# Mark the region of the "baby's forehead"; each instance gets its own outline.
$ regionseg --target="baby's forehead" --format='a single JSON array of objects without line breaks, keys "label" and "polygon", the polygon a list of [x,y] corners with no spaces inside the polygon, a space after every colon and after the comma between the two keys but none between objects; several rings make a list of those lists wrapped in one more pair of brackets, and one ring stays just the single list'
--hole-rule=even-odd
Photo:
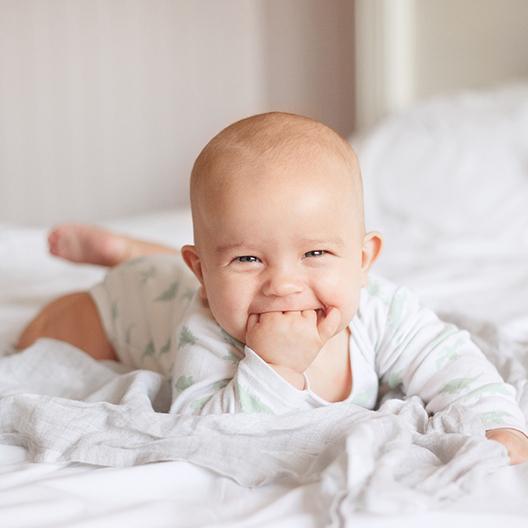
[{"label": "baby's forehead", "polygon": [[355,154],[349,144],[335,132],[322,124],[306,118],[284,114],[267,114],[243,120],[225,129],[208,143],[195,162],[191,179],[191,204],[195,222],[222,210],[222,203],[229,204],[248,196],[257,195],[263,199],[280,194],[302,198],[308,190],[312,193],[318,189],[327,194],[333,192],[340,201],[345,197],[349,203],[355,202],[354,209],[362,210],[362,189],[360,173]]},{"label": "baby's forehead", "polygon": [[252,213],[256,213],[260,210],[275,211],[277,222],[280,222],[281,214],[294,203],[303,202],[307,207],[315,203],[325,203],[324,207],[342,211],[347,210],[359,212],[362,207],[358,205],[362,200],[361,189],[354,180],[355,176],[333,157],[314,156],[278,158],[257,156],[244,159],[226,157],[225,162],[219,162],[202,182],[201,188],[195,193],[193,207],[201,210],[201,216],[216,218],[227,210],[238,206],[243,202],[251,203],[255,209]]},{"label": "baby's forehead", "polygon": [[199,173],[195,174],[194,190],[196,193],[228,191],[240,186],[258,188],[262,192],[266,189],[289,186],[297,187],[300,192],[308,185],[313,186],[318,185],[338,190],[357,186],[359,178],[359,170],[353,154],[347,159],[340,150],[313,142],[299,143],[290,145],[286,144],[267,149],[247,145],[228,146],[218,149]]},{"label": "baby's forehead", "polygon": [[302,160],[298,162],[292,161],[287,165],[278,165],[274,163],[260,163],[257,168],[246,164],[233,171],[227,171],[228,177],[212,179],[194,203],[198,207],[194,212],[194,220],[210,232],[227,234],[233,230],[237,233],[259,232],[259,238],[275,237],[278,229],[282,232],[286,223],[290,226],[294,225],[296,234],[304,234],[306,228],[308,233],[328,233],[337,220],[349,226],[362,223],[362,210],[361,197],[351,183],[349,175],[322,161],[316,169],[313,163]]}]

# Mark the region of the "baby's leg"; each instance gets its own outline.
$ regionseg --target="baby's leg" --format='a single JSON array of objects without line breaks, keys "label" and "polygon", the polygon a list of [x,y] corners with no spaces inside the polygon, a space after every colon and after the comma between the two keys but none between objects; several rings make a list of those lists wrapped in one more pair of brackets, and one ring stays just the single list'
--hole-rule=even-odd
[{"label": "baby's leg", "polygon": [[96,359],[100,360],[107,359],[117,360],[116,353],[107,338],[97,309],[90,295],[85,292],[78,292],[61,297],[46,305],[23,331],[16,345],[17,350],[23,349],[31,345],[40,337],[47,337],[67,342],[84,351]]},{"label": "baby's leg", "polygon": [[180,253],[177,249],[145,241],[138,240],[94,226],[78,224],[61,224],[52,230],[48,237],[49,249],[51,254],[73,262],[84,263],[113,267],[129,259],[152,254],[166,253],[175,254]]}]

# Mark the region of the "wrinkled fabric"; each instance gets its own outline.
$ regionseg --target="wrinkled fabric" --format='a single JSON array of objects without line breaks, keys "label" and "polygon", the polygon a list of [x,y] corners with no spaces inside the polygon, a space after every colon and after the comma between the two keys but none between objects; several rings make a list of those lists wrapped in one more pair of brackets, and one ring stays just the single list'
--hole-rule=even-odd
[{"label": "wrinkled fabric", "polygon": [[75,462],[117,467],[169,460],[185,460],[233,479],[241,485],[253,487],[286,480],[300,483],[319,482],[320,501],[334,523],[352,511],[389,513],[425,510],[462,496],[482,478],[508,463],[506,450],[499,443],[486,440],[479,418],[466,409],[454,405],[430,418],[419,398],[397,399],[387,395],[379,410],[373,411],[345,402],[322,408],[275,416],[250,413],[201,416],[172,415],[165,412],[170,406],[170,389],[162,375],[145,370],[127,371],[113,362],[97,362],[73,346],[49,339],[42,339],[23,352],[0,358],[0,443],[26,447],[30,461],[54,463]]}]

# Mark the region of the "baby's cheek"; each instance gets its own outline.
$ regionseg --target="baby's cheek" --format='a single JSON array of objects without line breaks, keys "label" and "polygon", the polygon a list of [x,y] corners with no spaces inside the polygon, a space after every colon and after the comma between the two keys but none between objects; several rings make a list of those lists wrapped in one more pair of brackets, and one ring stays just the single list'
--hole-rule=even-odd
[{"label": "baby's cheek", "polygon": [[232,289],[227,291],[217,292],[213,302],[210,302],[212,312],[215,319],[225,331],[240,341],[245,342],[245,333],[247,322],[247,304],[241,292],[238,293]]},{"label": "baby's cheek", "polygon": [[317,294],[319,300],[327,306],[334,306],[340,310],[344,326],[354,317],[357,308],[360,289],[354,281],[341,277],[328,277],[321,281]]}]

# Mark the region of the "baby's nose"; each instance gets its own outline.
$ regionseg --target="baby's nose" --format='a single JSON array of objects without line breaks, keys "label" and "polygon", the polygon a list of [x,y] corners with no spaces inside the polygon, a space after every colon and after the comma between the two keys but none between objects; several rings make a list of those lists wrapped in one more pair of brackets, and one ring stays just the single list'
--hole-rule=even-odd
[{"label": "baby's nose", "polygon": [[262,290],[265,296],[285,296],[302,292],[303,288],[302,283],[299,278],[292,274],[284,271],[275,272],[268,277],[263,286]]}]

